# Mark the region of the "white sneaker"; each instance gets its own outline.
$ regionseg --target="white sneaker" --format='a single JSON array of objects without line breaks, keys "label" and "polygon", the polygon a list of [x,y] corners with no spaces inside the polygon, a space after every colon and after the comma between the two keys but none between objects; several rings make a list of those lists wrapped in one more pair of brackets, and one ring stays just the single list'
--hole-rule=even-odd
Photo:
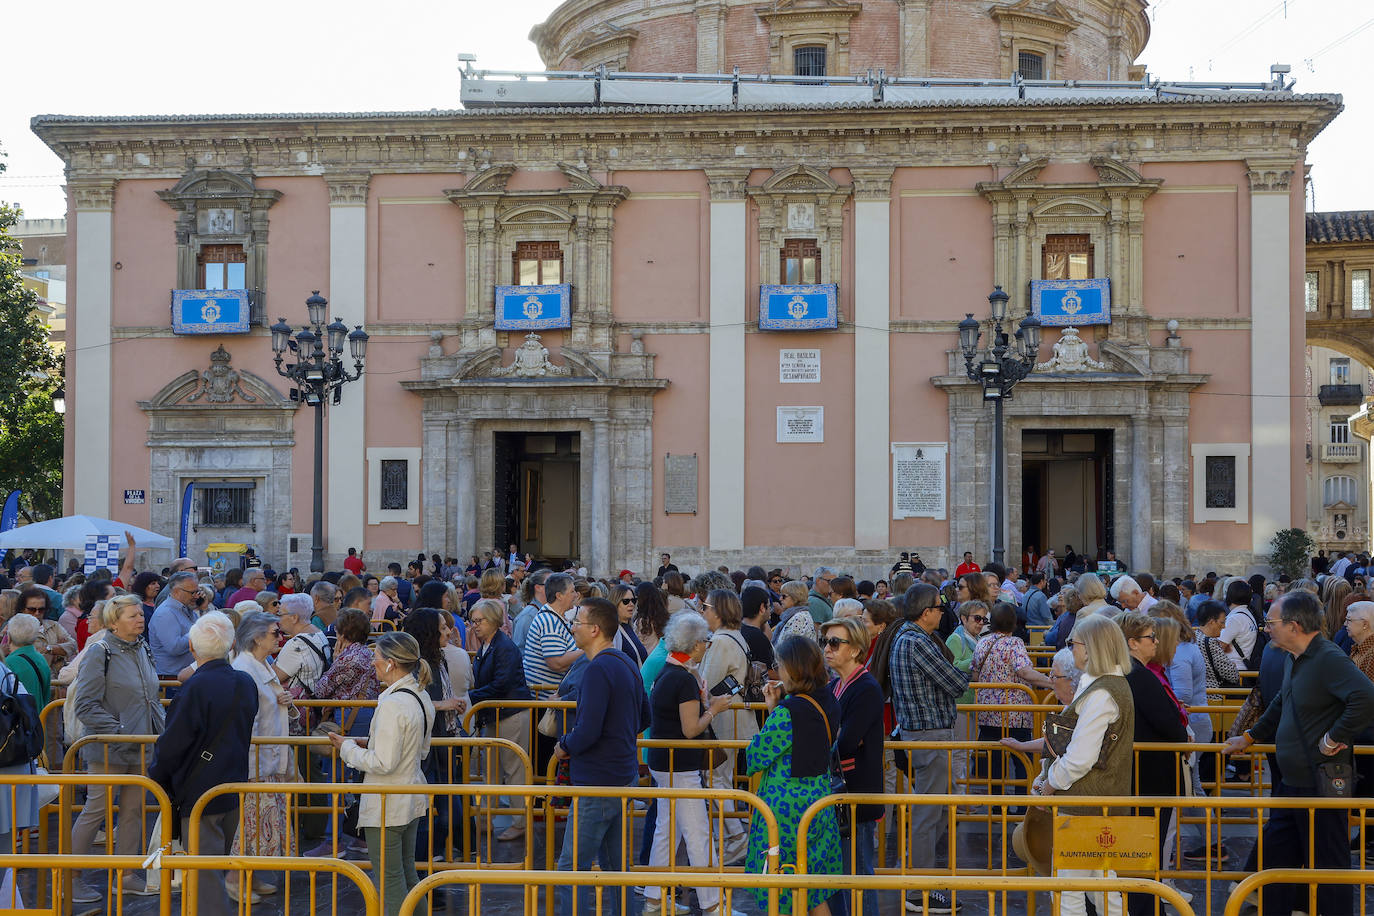
[{"label": "white sneaker", "polygon": [[1161,882],[1166,886],[1171,888],[1179,893],[1185,903],[1190,902],[1195,895],[1179,887],[1175,879],[1166,879]]},{"label": "white sneaker", "polygon": [[691,907],[680,903],[670,896],[666,899],[671,902],[665,910],[663,898],[655,899],[646,898],[642,912],[644,916],[666,916],[670,914],[674,916],[687,916],[691,911]]},{"label": "white sneaker", "polygon": [[723,857],[724,864],[729,865],[744,857],[747,853],[749,840],[747,833],[739,833],[725,839]]}]

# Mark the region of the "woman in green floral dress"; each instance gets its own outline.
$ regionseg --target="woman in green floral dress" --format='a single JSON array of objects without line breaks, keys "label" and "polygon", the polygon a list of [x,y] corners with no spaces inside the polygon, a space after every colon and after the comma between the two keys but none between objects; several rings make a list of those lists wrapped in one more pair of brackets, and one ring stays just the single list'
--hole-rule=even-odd
[{"label": "woman in green floral dress", "polygon": [[[796,839],[802,814],[814,802],[829,795],[830,748],[839,720],[839,706],[826,687],[826,675],[822,655],[816,644],[802,637],[787,637],[776,649],[781,682],[769,682],[764,689],[769,714],[761,732],[752,739],[746,751],[747,773],[763,773],[758,795],[774,813],[780,834],[780,866],[789,873],[796,862]],[[833,807],[827,808],[811,821],[807,841],[808,859],[805,871],[810,874],[837,875],[843,873],[839,832]],[[764,823],[756,811],[751,824],[745,871],[763,873],[767,866],[768,837]],[[829,916],[828,900],[835,890],[809,890],[806,911],[811,916]],[[779,892],[780,913],[793,914],[792,890]],[[760,906],[767,906],[767,891],[754,890]]]}]

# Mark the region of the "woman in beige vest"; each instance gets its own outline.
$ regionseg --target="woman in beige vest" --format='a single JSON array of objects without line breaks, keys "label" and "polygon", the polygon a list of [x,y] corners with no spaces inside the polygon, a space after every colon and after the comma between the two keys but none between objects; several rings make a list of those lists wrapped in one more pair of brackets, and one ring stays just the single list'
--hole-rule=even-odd
[{"label": "woman in beige vest", "polygon": [[[1127,796],[1131,794],[1134,721],[1133,697],[1125,676],[1131,665],[1131,658],[1124,635],[1118,625],[1106,615],[1079,616],[1068,642],[1077,667],[1084,672],[1073,701],[1066,711],[1078,714],[1077,723],[1064,754],[1056,758],[1046,746],[1047,759],[1032,788],[1032,795]],[[1122,916],[1122,896],[1114,892],[1096,896],[1093,904],[1101,916]],[[1084,893],[1064,891],[1061,897],[1061,916],[1082,916],[1086,911]],[[1116,876],[1110,871],[1060,869],[1055,874],[1067,878]],[[1129,807],[1107,809],[1107,814],[1129,814]],[[1076,813],[1101,815],[1101,809],[1083,810]],[[1074,814],[1076,809],[1059,808],[1059,814]],[[1105,746],[1108,752],[1098,765]]]}]

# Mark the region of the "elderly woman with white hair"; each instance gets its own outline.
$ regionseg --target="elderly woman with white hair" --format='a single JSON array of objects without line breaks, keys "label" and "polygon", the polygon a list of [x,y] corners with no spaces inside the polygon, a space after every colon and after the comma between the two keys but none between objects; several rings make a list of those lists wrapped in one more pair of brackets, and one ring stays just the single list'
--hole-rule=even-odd
[{"label": "elderly woman with white hair", "polygon": [[[668,654],[666,664],[655,680],[650,691],[651,738],[681,741],[700,738],[710,726],[713,718],[728,708],[735,697],[728,693],[711,698],[710,706],[706,706],[707,686],[697,668],[713,639],[707,620],[696,612],[683,610],[670,618],[663,637]],[[710,822],[705,799],[657,799],[655,828],[648,863],[649,869],[664,869],[680,840],[685,846],[692,868],[710,868],[716,865]],[[707,768],[704,751],[650,747],[646,759],[656,786],[668,788],[702,788],[701,771]],[[663,906],[660,887],[645,886],[645,913],[673,913],[673,903]],[[697,887],[698,902],[704,913],[716,913],[720,906],[720,888]]]},{"label": "elderly woman with white hair", "polygon": [[[196,801],[214,786],[248,779],[253,725],[258,709],[257,690],[250,676],[230,666],[227,657],[236,637],[231,619],[222,612],[211,612],[198,619],[189,629],[189,645],[197,667],[170,708],[166,729],[155,745],[148,776],[164,788],[169,795],[183,842],[189,833],[189,814]],[[216,797],[205,806],[198,828],[199,854],[224,857],[230,852],[238,818],[238,795],[228,794]],[[227,880],[224,872],[200,871],[194,910],[200,916],[229,916],[234,912],[226,895]],[[213,750],[207,760],[201,752]]]},{"label": "elderly woman with white hair", "polygon": [[378,592],[371,604],[372,622],[378,623],[384,620],[398,621],[402,616],[400,600],[398,595],[399,587],[399,580],[394,576],[388,575],[380,580],[378,587]]},{"label": "elderly woman with white hair", "polygon": [[312,698],[316,683],[332,661],[333,650],[324,632],[312,623],[314,608],[313,599],[307,595],[287,595],[281,601],[279,619],[282,632],[287,637],[276,658],[275,669],[282,682],[294,698]]},{"label": "elderly woman with white hair", "polygon": [[[255,685],[257,704],[252,733],[254,738],[284,738],[289,736],[290,717],[299,715],[277,673],[268,664],[268,658],[276,652],[282,630],[277,618],[261,612],[244,615],[236,632],[233,668],[249,676]],[[242,812],[242,828],[234,840],[232,854],[254,856],[295,856],[295,836],[288,830],[288,806],[285,794],[256,793],[246,797]],[[266,783],[282,783],[299,781],[291,748],[284,745],[258,745],[249,756],[249,781]],[[245,893],[232,873],[225,882],[230,898],[239,903],[244,895],[256,903],[260,894],[276,892],[277,887],[255,880],[252,889]]]}]

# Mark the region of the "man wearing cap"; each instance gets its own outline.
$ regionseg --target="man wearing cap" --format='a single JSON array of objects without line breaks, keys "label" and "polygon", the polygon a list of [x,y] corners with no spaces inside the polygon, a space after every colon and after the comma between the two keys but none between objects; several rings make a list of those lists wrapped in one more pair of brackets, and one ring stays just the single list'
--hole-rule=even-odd
[{"label": "man wearing cap", "polygon": [[629,569],[622,569],[619,573],[617,577],[622,584],[632,586],[634,585],[634,574]]}]

